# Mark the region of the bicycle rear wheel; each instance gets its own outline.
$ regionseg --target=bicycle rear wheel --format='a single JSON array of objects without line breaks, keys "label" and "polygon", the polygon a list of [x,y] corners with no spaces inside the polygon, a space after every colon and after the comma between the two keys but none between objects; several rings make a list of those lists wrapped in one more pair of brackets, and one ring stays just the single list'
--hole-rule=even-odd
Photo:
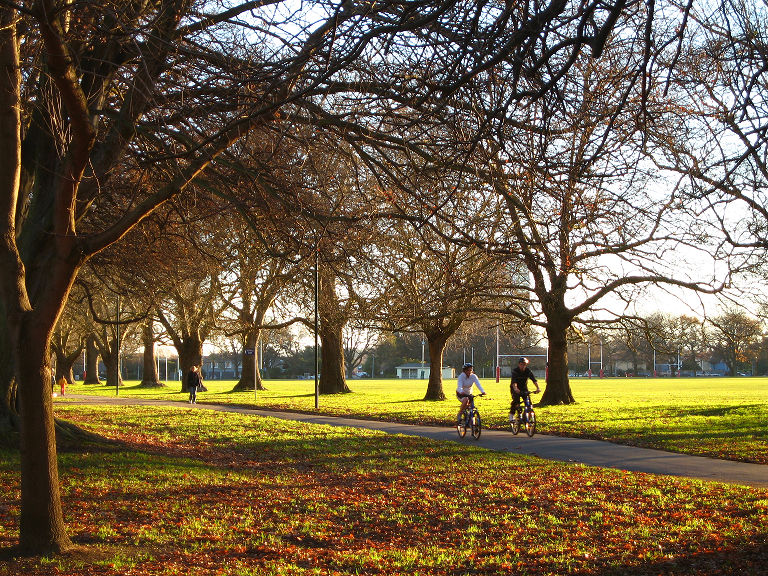
[{"label": "bicycle rear wheel", "polygon": [[536,424],[535,413],[532,409],[528,412],[525,426],[527,435],[531,437],[535,434],[536,428]]},{"label": "bicycle rear wheel", "polygon": [[511,424],[512,432],[515,436],[519,433],[520,429],[520,418],[518,414],[513,414],[513,419],[512,417]]},{"label": "bicycle rear wheel", "polygon": [[478,440],[481,434],[481,420],[479,412],[475,411],[471,417],[471,431],[472,437],[476,440]]}]

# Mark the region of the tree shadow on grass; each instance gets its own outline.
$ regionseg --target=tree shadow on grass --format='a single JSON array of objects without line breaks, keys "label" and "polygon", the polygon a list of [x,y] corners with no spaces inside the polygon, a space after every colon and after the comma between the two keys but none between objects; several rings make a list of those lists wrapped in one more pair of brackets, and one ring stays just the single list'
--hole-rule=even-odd
[{"label": "tree shadow on grass", "polygon": [[672,576],[683,575],[688,576],[763,575],[768,574],[768,540],[742,545],[738,547],[678,557],[673,560],[668,560],[632,566],[616,566],[593,569],[586,572],[576,572],[576,576],[582,575],[599,576],[644,576],[657,575]]},{"label": "tree shadow on grass", "polygon": [[696,410],[697,409],[689,410],[687,409],[680,412],[686,415],[693,416],[716,417],[723,417],[735,412],[741,411],[745,409],[761,409],[765,406],[761,404],[752,404],[750,405],[739,405],[720,407],[715,407]]},{"label": "tree shadow on grass", "polygon": [[[76,543],[65,551],[55,554],[78,565],[88,566],[108,561],[126,550],[131,551],[130,547],[110,545],[102,543],[85,545]],[[43,557],[26,552],[17,546],[7,548],[0,548],[0,563],[4,564],[9,574],[20,574],[30,573],[39,574],[40,564]]]}]

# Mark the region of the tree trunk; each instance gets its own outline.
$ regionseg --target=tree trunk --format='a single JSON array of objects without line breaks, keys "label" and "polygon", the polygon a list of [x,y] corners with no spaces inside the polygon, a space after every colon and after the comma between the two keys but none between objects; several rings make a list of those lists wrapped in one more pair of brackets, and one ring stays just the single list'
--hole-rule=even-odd
[{"label": "tree trunk", "polygon": [[139,386],[152,388],[166,386],[159,379],[156,361],[155,350],[155,341],[152,320],[145,322],[142,328],[143,360],[143,376]]},{"label": "tree trunk", "polygon": [[93,334],[88,336],[86,344],[86,371],[84,377],[84,384],[101,384],[98,368],[99,362],[99,355],[95,337]]},{"label": "tree trunk", "polygon": [[[187,375],[193,365],[202,366],[203,348],[202,339],[196,336],[190,335],[185,335],[182,340],[180,345],[176,345],[179,358],[179,363],[182,376],[181,389],[182,392],[188,392],[187,387]],[[200,386],[199,391],[207,391],[204,385]]]},{"label": "tree trunk", "polygon": [[71,385],[74,380],[72,369],[75,359],[68,361],[64,355],[55,354],[56,362],[55,361],[54,380],[54,386],[56,386],[63,377],[68,384]]},{"label": "tree trunk", "polygon": [[442,363],[443,355],[447,339],[442,337],[436,338],[427,335],[430,360],[430,373],[427,390],[424,400],[437,401],[446,399],[442,384]]},{"label": "tree trunk", "polygon": [[337,324],[321,323],[319,333],[321,344],[321,375],[319,385],[320,394],[327,394],[346,393],[350,392],[345,379],[345,362],[343,348],[342,326]]},{"label": "tree trunk", "polygon": [[321,368],[319,386],[319,394],[333,394],[350,392],[345,380],[345,361],[343,345],[343,328],[346,321],[336,290],[336,279],[330,267],[324,266],[320,268],[319,303],[319,337],[321,345]]},{"label": "tree trunk", "polygon": [[123,387],[122,376],[119,369],[119,353],[117,347],[117,343],[115,339],[107,339],[106,343],[107,349],[101,351],[102,360],[105,365],[107,376],[106,386],[115,387],[113,386]]},{"label": "tree trunk", "polygon": [[549,357],[548,378],[545,389],[540,402],[541,406],[551,405],[570,404],[575,402],[571,390],[568,375],[567,335],[568,322],[554,322],[550,320],[546,328],[549,346]]},{"label": "tree trunk", "polygon": [[73,367],[74,363],[78,360],[82,352],[82,346],[68,355],[63,353],[57,348],[54,347],[56,359],[56,372],[55,379],[57,384],[63,376],[68,385],[72,385],[76,382],[74,380]]},{"label": "tree trunk", "polygon": [[72,546],[66,533],[60,498],[51,385],[50,351],[45,326],[26,320],[23,324],[16,351],[19,380],[24,384],[19,388],[20,404],[21,477],[22,499],[20,526],[20,549],[39,553],[43,551],[57,554]]},{"label": "tree trunk", "polygon": [[17,431],[18,424],[17,391],[14,362],[7,319],[3,309],[2,303],[0,303],[0,435],[13,431]]},{"label": "tree trunk", "polygon": [[[256,390],[265,390],[260,372],[257,366],[258,360],[258,345],[260,338],[260,330],[256,330],[248,333],[245,339],[241,362],[242,366],[241,377],[234,387],[232,391],[243,391],[254,390],[254,381]],[[245,350],[253,350],[253,355],[246,354]]]}]

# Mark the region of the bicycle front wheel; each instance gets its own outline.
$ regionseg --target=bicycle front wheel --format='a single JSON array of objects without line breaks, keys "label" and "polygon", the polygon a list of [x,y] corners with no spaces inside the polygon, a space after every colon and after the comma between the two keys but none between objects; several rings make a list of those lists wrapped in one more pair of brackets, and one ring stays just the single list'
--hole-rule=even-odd
[{"label": "bicycle front wheel", "polygon": [[526,423],[525,428],[526,426],[526,432],[529,437],[531,437],[535,434],[536,428],[536,420],[534,411],[530,410],[527,415]]},{"label": "bicycle front wheel", "polygon": [[471,431],[472,437],[476,440],[478,440],[481,434],[481,420],[479,412],[474,412],[471,418]]}]

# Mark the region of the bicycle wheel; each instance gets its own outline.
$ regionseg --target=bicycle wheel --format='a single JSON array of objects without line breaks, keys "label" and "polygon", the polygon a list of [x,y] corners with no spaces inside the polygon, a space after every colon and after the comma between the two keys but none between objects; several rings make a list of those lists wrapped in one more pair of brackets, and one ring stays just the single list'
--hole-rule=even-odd
[{"label": "bicycle wheel", "polygon": [[527,415],[526,423],[525,428],[526,426],[526,432],[529,437],[532,437],[535,433],[536,427],[535,412],[531,409]]},{"label": "bicycle wheel", "polygon": [[519,433],[520,429],[520,418],[518,414],[515,414],[511,423],[512,431],[513,434],[516,435]]},{"label": "bicycle wheel", "polygon": [[481,434],[481,420],[479,412],[475,411],[471,417],[471,431],[472,437],[476,440],[478,440]]},{"label": "bicycle wheel", "polygon": [[460,419],[456,426],[458,435],[461,439],[466,435],[467,427],[467,416],[466,412],[462,412]]}]

